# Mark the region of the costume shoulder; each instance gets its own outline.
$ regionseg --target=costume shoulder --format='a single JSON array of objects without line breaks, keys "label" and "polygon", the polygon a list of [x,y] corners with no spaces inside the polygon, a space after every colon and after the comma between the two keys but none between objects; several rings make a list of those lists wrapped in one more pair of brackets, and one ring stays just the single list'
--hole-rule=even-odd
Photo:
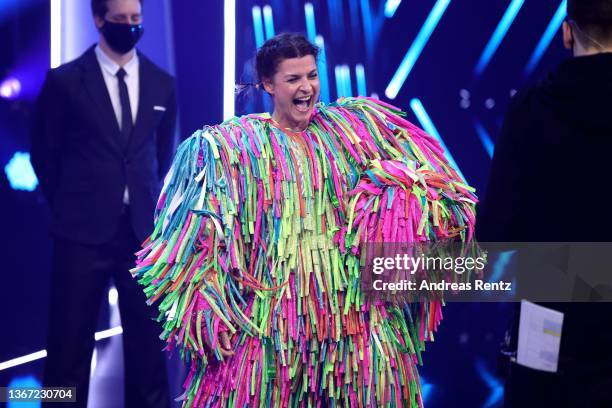
[{"label": "costume shoulder", "polygon": [[475,218],[475,190],[466,183],[445,157],[445,152],[436,139],[405,119],[401,109],[372,98],[348,98],[331,105],[321,107],[316,119],[321,127],[328,129],[336,136],[347,155],[362,166],[362,176],[351,193],[351,198],[348,231],[356,232],[360,238],[355,242],[414,242],[458,237],[463,240],[472,240]]},{"label": "costume shoulder", "polygon": [[386,160],[398,160],[404,162],[411,167],[431,170],[447,176],[454,181],[464,182],[456,169],[451,166],[445,156],[445,152],[438,141],[417,126],[405,119],[405,113],[400,109],[377,99],[376,98],[344,98],[333,104],[321,107],[319,115],[323,121],[331,121],[337,134],[351,156],[359,163]]}]

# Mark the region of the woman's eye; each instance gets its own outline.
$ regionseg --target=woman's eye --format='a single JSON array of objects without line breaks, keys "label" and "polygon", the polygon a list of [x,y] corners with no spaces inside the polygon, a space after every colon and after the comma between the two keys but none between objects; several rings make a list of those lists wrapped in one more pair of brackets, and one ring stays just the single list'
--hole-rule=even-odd
[{"label": "woman's eye", "polygon": [[316,73],[312,74],[308,77],[311,78],[315,78],[319,75]]},{"label": "woman's eye", "polygon": [[291,80],[290,78],[288,82],[293,83],[297,81],[297,78],[292,78]]}]

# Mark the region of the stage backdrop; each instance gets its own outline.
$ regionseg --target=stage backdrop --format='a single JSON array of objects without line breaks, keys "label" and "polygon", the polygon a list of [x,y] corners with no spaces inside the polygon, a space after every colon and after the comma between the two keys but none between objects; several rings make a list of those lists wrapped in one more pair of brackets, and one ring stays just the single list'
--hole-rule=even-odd
[{"label": "stage backdrop", "polygon": [[[139,47],[154,61],[177,76],[181,137],[186,137],[202,125],[219,123],[224,117],[223,97],[233,90],[223,83],[226,71],[237,83],[253,80],[253,57],[258,46],[276,33],[284,31],[303,32],[322,49],[320,69],[324,102],[344,96],[365,95],[377,97],[403,108],[410,119],[440,139],[468,182],[483,196],[496,139],[506,108],[514,93],[539,78],[568,55],[561,45],[559,27],[564,17],[564,1],[484,0],[356,0],[180,1],[158,0],[145,2],[145,35]],[[27,158],[32,102],[50,65],[51,5],[60,5],[60,61],[73,59],[94,42],[96,36],[87,0],[0,0],[0,130],[0,161],[4,170],[0,182],[0,202],[3,218],[3,232],[0,236],[3,264],[0,309],[4,311],[0,363],[44,348],[50,259],[46,206],[36,186]],[[495,372],[496,352],[508,319],[510,306],[497,304],[449,304],[437,336],[424,355],[423,379],[427,406],[499,407],[503,393],[501,379]],[[0,387],[15,378],[40,378],[40,361],[0,371]],[[262,94],[241,95],[233,108],[238,114],[269,109],[271,104]],[[14,80],[20,84],[18,93]]]}]

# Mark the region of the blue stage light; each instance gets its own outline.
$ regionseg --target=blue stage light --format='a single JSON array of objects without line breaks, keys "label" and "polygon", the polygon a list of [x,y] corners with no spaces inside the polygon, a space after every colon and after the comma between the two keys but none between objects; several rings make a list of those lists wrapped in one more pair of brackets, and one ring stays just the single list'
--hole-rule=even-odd
[{"label": "blue stage light", "polygon": [[344,38],[344,17],[343,8],[340,0],[328,0],[328,13],[330,17],[330,24],[334,40]]},{"label": "blue stage light", "polygon": [[18,79],[13,77],[9,77],[4,80],[0,85],[0,97],[11,100],[19,97],[22,88],[21,83]]},{"label": "blue stage light", "polygon": [[252,15],[254,31],[256,46],[258,48],[262,46],[265,40],[264,37],[264,32],[262,18],[262,12],[260,6],[254,6],[252,9]]},{"label": "blue stage light", "polygon": [[390,18],[392,18],[394,15],[401,2],[401,0],[388,0],[385,2],[384,13],[385,17]]},{"label": "blue stage light", "polygon": [[321,98],[324,103],[330,103],[330,95],[328,73],[327,68],[324,39],[321,35],[317,35],[315,39],[315,44],[320,48],[320,53],[317,64],[320,83],[321,94]]},{"label": "blue stage light", "polygon": [[34,191],[38,185],[38,181],[34,171],[30,162],[30,153],[16,152],[9,162],[5,167],[5,172],[8,180],[12,188],[15,190]]},{"label": "blue stage light", "polygon": [[359,96],[367,96],[366,82],[365,71],[364,66],[361,64],[357,64],[355,68],[355,72],[357,85],[357,92]]},{"label": "blue stage light", "polygon": [[[34,377],[30,375],[26,377],[18,377],[11,380],[7,387],[8,388],[29,388],[38,389],[42,387],[41,383]],[[23,402],[18,402],[12,401],[7,403],[6,408],[37,408],[41,407],[41,401]]]},{"label": "blue stage light", "polygon": [[424,377],[421,376],[420,380],[421,382],[421,394],[424,406],[428,406],[427,402],[431,397],[433,391],[434,385],[426,381]]},{"label": "blue stage light", "polygon": [[352,90],[352,82],[351,78],[350,69],[348,65],[343,65],[342,68],[342,72],[343,84],[345,96],[350,97],[354,96],[353,95]]},{"label": "blue stage light", "polygon": [[360,11],[359,13],[360,6],[358,2],[356,1],[349,1],[349,10],[351,26],[352,34],[355,38],[359,33],[360,26],[359,23],[359,19]]},{"label": "blue stage light", "polygon": [[315,22],[314,9],[312,3],[306,3],[304,6],[306,24],[307,34],[308,40],[312,43],[314,43],[316,38],[316,26]]},{"label": "blue stage light", "polygon": [[492,273],[487,282],[497,282],[500,280],[502,280],[505,274],[506,267],[509,265],[512,259],[517,252],[515,249],[510,251],[505,251],[500,253],[496,259],[493,264]]},{"label": "blue stage light", "polygon": [[566,16],[567,12],[567,1],[563,0],[559,6],[534,50],[525,68],[525,76],[531,74],[539,62],[555,36]]},{"label": "blue stage light", "polygon": [[342,67],[340,66],[335,66],[334,72],[335,76],[336,87],[337,97],[338,98],[345,96],[344,92],[343,83],[343,76]]},{"label": "blue stage light", "polygon": [[361,7],[363,24],[364,36],[366,47],[368,53],[368,57],[372,55],[374,48],[374,41],[375,39],[370,2],[369,0],[361,0]]},{"label": "blue stage light", "polygon": [[491,408],[498,405],[502,401],[504,393],[504,387],[502,382],[491,374],[485,364],[481,359],[477,359],[475,363],[477,372],[481,378],[490,389],[490,393],[489,397],[485,403],[483,404],[482,408]]},{"label": "blue stage light", "polygon": [[420,100],[414,97],[410,102],[410,106],[415,114],[421,125],[424,130],[438,141],[445,152],[445,156],[449,162],[454,168],[463,180],[467,180],[461,172],[450,151],[447,147]]},{"label": "blue stage light", "polygon": [[342,92],[342,96],[347,97],[351,96],[351,92],[350,81],[348,77],[347,76],[347,70],[345,65],[340,65],[339,68],[341,86]]},{"label": "blue stage light", "polygon": [[438,0],[432,9],[426,20],[397,70],[386,89],[385,94],[388,98],[393,99],[396,97],[422,51],[449,4],[451,0]]},{"label": "blue stage light", "polygon": [[269,39],[275,36],[275,31],[274,26],[272,9],[270,5],[267,5],[263,7],[264,24],[265,29],[266,39]]},{"label": "blue stage light", "polygon": [[524,0],[512,0],[490,39],[485,48],[475,68],[475,75],[481,75],[488,65],[514,20],[524,3]]},{"label": "blue stage light", "polygon": [[493,156],[495,146],[489,134],[479,121],[475,121],[475,127],[476,131],[489,157],[492,158]]}]

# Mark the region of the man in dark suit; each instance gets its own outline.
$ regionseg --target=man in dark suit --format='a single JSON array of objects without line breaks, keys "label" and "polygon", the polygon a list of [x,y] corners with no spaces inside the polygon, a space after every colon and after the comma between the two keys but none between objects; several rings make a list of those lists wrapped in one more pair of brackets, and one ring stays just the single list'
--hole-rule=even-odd
[{"label": "man in dark suit", "polygon": [[[563,62],[544,82],[516,94],[512,102],[496,147],[487,194],[478,212],[478,239],[483,242],[611,242],[612,221],[608,215],[612,196],[604,181],[610,173],[610,153],[612,149],[612,0],[567,0],[568,19],[563,24],[563,39],[565,47],[573,51],[574,57]],[[564,313],[558,369],[554,374],[512,364],[506,383],[506,407],[544,406],[612,406],[612,303],[546,303],[542,305]],[[513,325],[513,341],[510,350],[517,349],[518,312]]]},{"label": "man in dark suit", "polygon": [[51,229],[54,240],[54,252],[47,357],[44,380],[44,386],[77,387],[77,406],[85,406],[87,402],[90,367],[98,310],[110,277],[118,289],[125,359],[126,407],[169,407],[167,375],[154,309],[147,306],[145,296],[130,275],[139,245],[152,231],[155,204],[176,145],[175,136],[176,103],[174,80],[134,48],[142,33],[142,0],[91,0],[96,25],[100,33],[100,41],[76,60],[49,71],[38,101],[37,115],[32,138],[32,162],[52,211]]}]

